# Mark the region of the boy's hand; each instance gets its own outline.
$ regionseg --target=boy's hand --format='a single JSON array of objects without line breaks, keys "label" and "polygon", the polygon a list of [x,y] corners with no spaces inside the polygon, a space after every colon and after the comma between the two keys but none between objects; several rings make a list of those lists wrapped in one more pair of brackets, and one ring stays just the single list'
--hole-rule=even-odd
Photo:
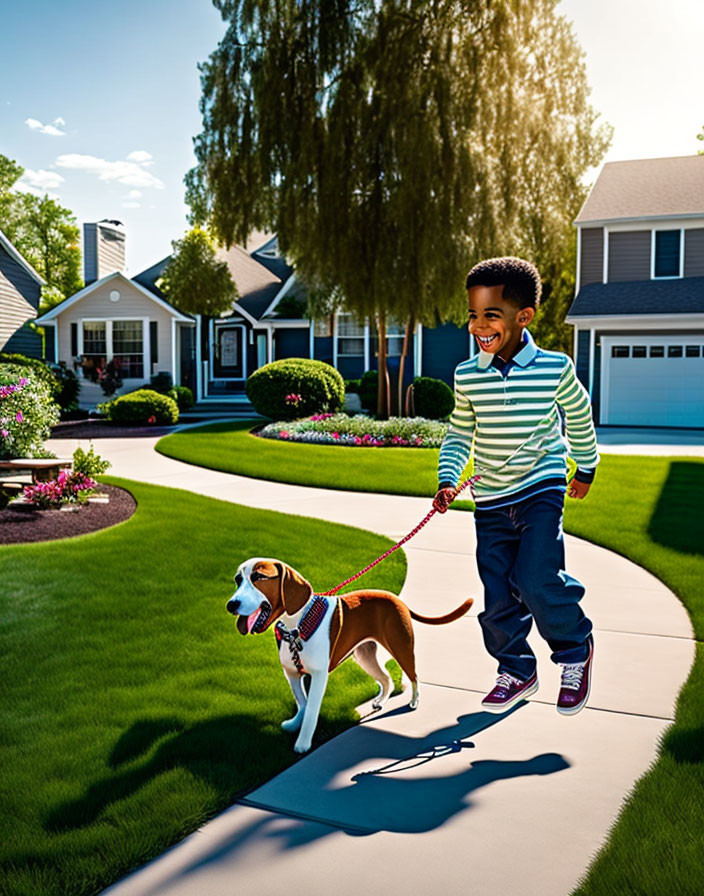
[{"label": "boy's hand", "polygon": [[574,478],[569,483],[567,489],[567,493],[569,497],[577,499],[583,499],[587,494],[591,486],[591,483],[587,483],[581,482]]},{"label": "boy's hand", "polygon": [[433,501],[433,508],[440,513],[445,513],[452,502],[457,492],[454,488],[447,487],[438,490]]}]

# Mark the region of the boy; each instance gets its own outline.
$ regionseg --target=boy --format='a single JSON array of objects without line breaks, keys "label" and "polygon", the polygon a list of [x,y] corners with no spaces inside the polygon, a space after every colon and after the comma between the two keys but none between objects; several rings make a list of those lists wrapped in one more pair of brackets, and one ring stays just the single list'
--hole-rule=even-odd
[{"label": "boy", "polygon": [[[588,394],[577,380],[573,363],[567,355],[538,348],[526,328],[534,318],[540,299],[541,283],[537,269],[527,261],[510,257],[485,260],[468,273],[469,330],[478,343],[479,354],[460,364],[455,371],[455,408],[439,456],[439,486],[433,505],[445,513],[474,445],[474,473],[481,477],[476,486],[477,565],[485,591],[485,610],[478,616],[487,650],[498,662],[498,682],[482,701],[483,710],[502,714],[538,690],[536,659],[526,639],[534,618],[539,632],[552,648],[551,660],[562,665],[562,680],[556,708],[565,715],[579,712],[588,700],[593,651],[592,624],[578,605],[585,588],[564,570],[562,519],[565,490],[573,499],[586,497],[599,459]],[[571,456],[578,466],[573,479],[566,485],[567,444],[562,431],[564,427]]]}]

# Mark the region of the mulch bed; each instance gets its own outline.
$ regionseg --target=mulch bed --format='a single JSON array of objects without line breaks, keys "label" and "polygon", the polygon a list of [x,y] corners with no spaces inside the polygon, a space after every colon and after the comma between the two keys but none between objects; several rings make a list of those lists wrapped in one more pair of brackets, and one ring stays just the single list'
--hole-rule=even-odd
[{"label": "mulch bed", "polygon": [[90,420],[63,422],[52,428],[51,439],[78,439],[139,437],[160,436],[172,431],[173,427],[152,425],[142,426],[120,426],[111,424],[103,420],[96,419]]},{"label": "mulch bed", "polygon": [[103,529],[128,519],[136,511],[137,503],[131,494],[125,490],[114,486],[101,484],[97,492],[109,494],[110,500],[107,504],[86,504],[74,512],[54,510],[33,510],[30,505],[13,503],[0,512],[0,544],[12,544],[47,541],[77,536]]}]

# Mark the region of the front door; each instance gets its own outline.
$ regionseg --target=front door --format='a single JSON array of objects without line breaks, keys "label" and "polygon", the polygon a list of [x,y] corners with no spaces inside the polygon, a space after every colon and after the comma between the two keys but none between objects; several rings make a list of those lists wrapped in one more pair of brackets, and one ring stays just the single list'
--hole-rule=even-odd
[{"label": "front door", "polygon": [[244,379],[243,338],[244,326],[222,326],[215,329],[215,345],[213,371],[215,379]]}]

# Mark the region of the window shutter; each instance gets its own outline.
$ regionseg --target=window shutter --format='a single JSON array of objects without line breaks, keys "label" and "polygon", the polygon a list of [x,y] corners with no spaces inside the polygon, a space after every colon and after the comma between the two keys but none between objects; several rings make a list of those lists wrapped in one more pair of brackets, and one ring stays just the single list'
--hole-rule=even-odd
[{"label": "window shutter", "polygon": [[159,359],[158,354],[158,323],[155,319],[150,322],[150,354],[152,363],[157,363]]},{"label": "window shutter", "polygon": [[71,355],[74,359],[78,354],[78,326],[76,322],[70,324]]}]

